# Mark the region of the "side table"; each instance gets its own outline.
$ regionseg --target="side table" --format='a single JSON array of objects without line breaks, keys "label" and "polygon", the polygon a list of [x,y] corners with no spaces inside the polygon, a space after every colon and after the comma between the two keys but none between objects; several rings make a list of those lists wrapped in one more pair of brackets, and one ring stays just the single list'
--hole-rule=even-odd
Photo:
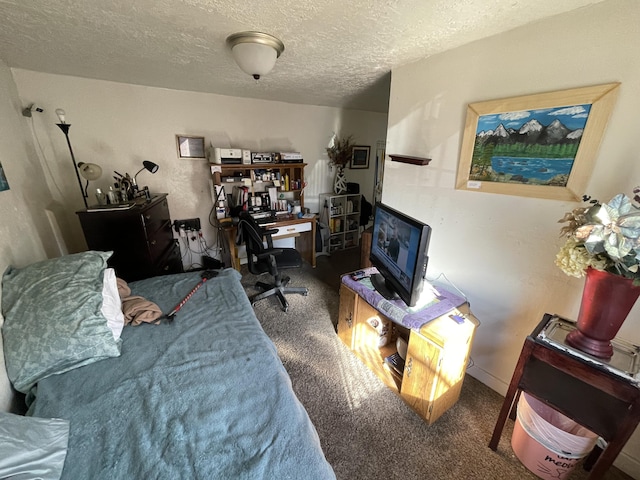
[{"label": "side table", "polygon": [[536,328],[526,339],[496,423],[489,447],[496,451],[507,417],[511,411],[511,419],[515,418],[515,410],[519,395],[523,391],[548,404],[568,417],[599,435],[608,443],[602,452],[596,447],[585,461],[585,468],[591,467],[589,479],[600,479],[611,465],[626,443],[640,421],[640,390],[638,377],[638,347],[622,342],[614,342],[614,357],[607,363],[564,345],[562,338],[574,327],[574,323],[546,313]]}]

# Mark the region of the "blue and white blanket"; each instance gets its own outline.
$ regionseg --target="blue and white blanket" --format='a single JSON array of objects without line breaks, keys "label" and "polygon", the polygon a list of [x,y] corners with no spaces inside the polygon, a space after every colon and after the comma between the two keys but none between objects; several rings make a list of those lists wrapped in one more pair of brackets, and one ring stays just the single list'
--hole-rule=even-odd
[{"label": "blue and white blanket", "polygon": [[[63,478],[76,480],[81,478],[176,479],[336,479],[332,469],[325,459],[316,431],[292,389],[290,381],[273,344],[263,331],[240,283],[240,275],[229,268],[206,282],[178,313],[171,324],[128,326],[123,331],[121,356],[104,360],[39,381],[30,415],[61,418],[70,420],[70,437]],[[153,278],[129,284],[133,294],[142,296],[158,304],[164,313],[169,311],[201,280],[198,272]]]}]

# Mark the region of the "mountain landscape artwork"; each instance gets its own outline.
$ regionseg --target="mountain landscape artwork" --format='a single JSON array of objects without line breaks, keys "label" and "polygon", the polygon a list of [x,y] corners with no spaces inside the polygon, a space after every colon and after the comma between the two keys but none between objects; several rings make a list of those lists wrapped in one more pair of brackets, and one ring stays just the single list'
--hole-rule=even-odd
[{"label": "mountain landscape artwork", "polygon": [[468,180],[474,181],[508,183],[565,187],[567,185],[591,110],[591,104],[577,105],[480,115],[478,119]]},{"label": "mountain landscape artwork", "polygon": [[457,172],[455,188],[479,192],[553,199],[567,201],[579,201],[585,193],[597,158],[600,145],[615,104],[620,82],[590,86],[468,103]]}]

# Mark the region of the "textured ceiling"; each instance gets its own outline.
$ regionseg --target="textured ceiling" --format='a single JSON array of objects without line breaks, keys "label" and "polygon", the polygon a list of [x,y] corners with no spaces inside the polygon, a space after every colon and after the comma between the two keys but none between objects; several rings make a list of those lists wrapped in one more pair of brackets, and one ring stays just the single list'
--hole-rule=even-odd
[{"label": "textured ceiling", "polygon": [[[0,57],[8,66],[44,72],[183,90],[384,112],[387,108],[391,68],[550,16],[602,1],[596,0],[254,0],[0,0]],[[244,30],[256,30],[272,34],[284,42],[285,50],[272,72],[256,82],[236,66],[225,44],[227,35]]]}]

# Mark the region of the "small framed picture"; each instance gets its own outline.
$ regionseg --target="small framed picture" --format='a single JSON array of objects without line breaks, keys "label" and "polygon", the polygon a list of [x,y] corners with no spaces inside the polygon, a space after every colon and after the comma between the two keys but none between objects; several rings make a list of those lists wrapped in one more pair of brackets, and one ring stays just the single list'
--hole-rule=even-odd
[{"label": "small framed picture", "polygon": [[179,158],[196,159],[206,159],[205,148],[205,137],[181,135],[176,135],[177,149]]},{"label": "small framed picture", "polygon": [[354,146],[352,150],[352,157],[350,165],[350,169],[365,169],[369,168],[370,146]]}]

